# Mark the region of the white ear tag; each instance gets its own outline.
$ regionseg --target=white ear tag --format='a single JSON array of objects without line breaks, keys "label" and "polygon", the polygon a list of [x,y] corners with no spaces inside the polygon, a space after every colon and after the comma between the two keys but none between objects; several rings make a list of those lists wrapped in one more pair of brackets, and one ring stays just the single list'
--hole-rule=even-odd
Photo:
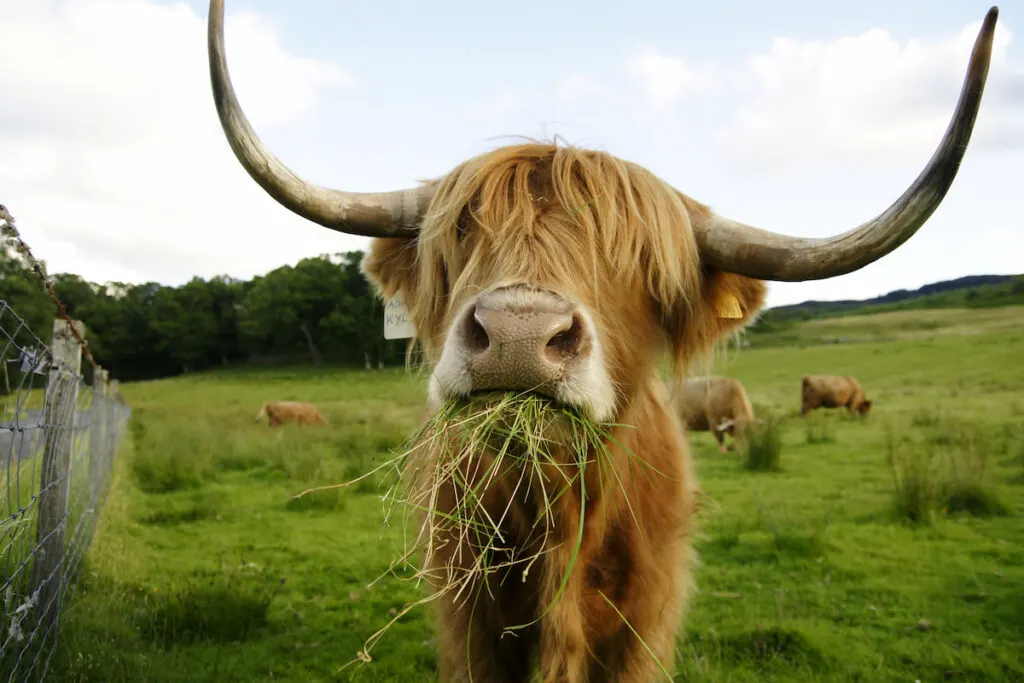
[{"label": "white ear tag", "polygon": [[400,292],[395,297],[386,303],[384,311],[384,335],[387,340],[411,338],[416,332]]}]

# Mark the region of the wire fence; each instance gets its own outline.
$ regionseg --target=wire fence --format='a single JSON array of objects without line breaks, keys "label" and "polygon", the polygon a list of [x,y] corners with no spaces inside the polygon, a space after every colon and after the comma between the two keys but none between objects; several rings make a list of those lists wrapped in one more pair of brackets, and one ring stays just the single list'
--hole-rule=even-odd
[{"label": "wire fence", "polygon": [[[61,313],[54,323],[50,343],[43,342],[6,300],[0,299],[0,459],[0,499],[7,503],[0,520],[0,674],[5,681],[41,680],[45,676],[59,632],[60,619],[74,591],[81,564],[92,539],[99,513],[108,493],[115,457],[132,411],[108,382],[108,372],[94,363],[84,341],[85,331],[81,323],[70,319],[50,286],[46,287]],[[14,227],[13,217],[0,205],[4,236],[15,238],[31,263],[36,263]],[[87,384],[81,370],[83,351],[91,366],[92,385]],[[46,285],[51,285],[42,267],[34,267]]]}]

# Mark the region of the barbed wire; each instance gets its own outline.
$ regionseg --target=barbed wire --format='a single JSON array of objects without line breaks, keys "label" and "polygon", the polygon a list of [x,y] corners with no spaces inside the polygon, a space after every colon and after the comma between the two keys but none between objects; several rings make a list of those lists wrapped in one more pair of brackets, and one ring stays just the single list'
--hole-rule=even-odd
[{"label": "barbed wire", "polygon": [[24,242],[15,224],[15,220],[5,205],[0,204],[0,220],[3,224],[0,229],[3,235],[13,238],[16,243],[18,253],[24,257],[32,269],[40,278],[47,292],[57,307],[58,315],[67,321],[75,337],[81,346],[84,355],[94,371],[98,367],[89,350],[87,342],[81,335],[68,314],[65,306],[56,293],[52,281],[46,272],[45,266],[36,259],[28,245]]},{"label": "barbed wire", "polygon": [[[6,462],[0,464],[0,678],[9,681],[43,680],[55,651],[61,617],[73,595],[112,477],[115,458],[132,410],[106,390],[107,373],[94,362],[77,323],[70,318],[43,266],[23,241],[8,210],[0,204],[1,233],[16,240],[16,249],[42,281],[57,308],[60,324],[55,324],[51,343],[44,342],[6,300],[0,298],[0,458],[6,451]],[[93,367],[93,388],[85,383],[76,346]]]}]

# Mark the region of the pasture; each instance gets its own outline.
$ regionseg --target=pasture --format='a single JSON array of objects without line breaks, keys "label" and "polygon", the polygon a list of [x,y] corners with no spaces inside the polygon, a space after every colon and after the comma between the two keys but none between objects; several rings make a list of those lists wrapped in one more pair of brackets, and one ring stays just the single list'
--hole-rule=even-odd
[{"label": "pasture", "polygon": [[[760,414],[781,417],[781,471],[747,471],[737,453],[719,454],[709,433],[693,435],[697,471],[707,498],[701,518],[699,588],[678,653],[682,681],[1009,681],[1024,675],[1024,307],[976,310],[919,310],[815,321],[787,330],[787,347],[727,349],[712,369],[741,379]],[[369,664],[350,664],[367,640],[421,593],[404,572],[387,573],[402,551],[401,524],[385,525],[379,473],[348,487],[291,498],[308,487],[349,481],[389,458],[420,418],[424,378],[401,371],[297,370],[219,372],[121,387],[134,412],[109,498],[51,669],[55,681],[434,681],[430,606],[419,606],[395,622],[372,647]],[[985,504],[938,507],[931,523],[912,523],[895,507],[888,455],[912,452],[928,457],[949,450],[971,450],[973,483],[986,492]],[[875,405],[865,422],[833,411],[798,418],[800,376],[814,372],[856,375]],[[253,420],[263,400],[315,401],[330,423],[327,428],[270,428]],[[839,337],[853,338],[849,343],[819,343]]]}]

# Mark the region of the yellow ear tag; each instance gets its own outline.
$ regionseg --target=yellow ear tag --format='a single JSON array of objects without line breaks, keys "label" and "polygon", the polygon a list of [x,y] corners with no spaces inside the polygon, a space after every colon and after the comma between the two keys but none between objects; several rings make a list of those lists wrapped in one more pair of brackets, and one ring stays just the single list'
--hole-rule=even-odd
[{"label": "yellow ear tag", "polygon": [[738,299],[730,293],[719,297],[716,308],[716,313],[719,318],[728,319],[742,319],[742,311]]}]

